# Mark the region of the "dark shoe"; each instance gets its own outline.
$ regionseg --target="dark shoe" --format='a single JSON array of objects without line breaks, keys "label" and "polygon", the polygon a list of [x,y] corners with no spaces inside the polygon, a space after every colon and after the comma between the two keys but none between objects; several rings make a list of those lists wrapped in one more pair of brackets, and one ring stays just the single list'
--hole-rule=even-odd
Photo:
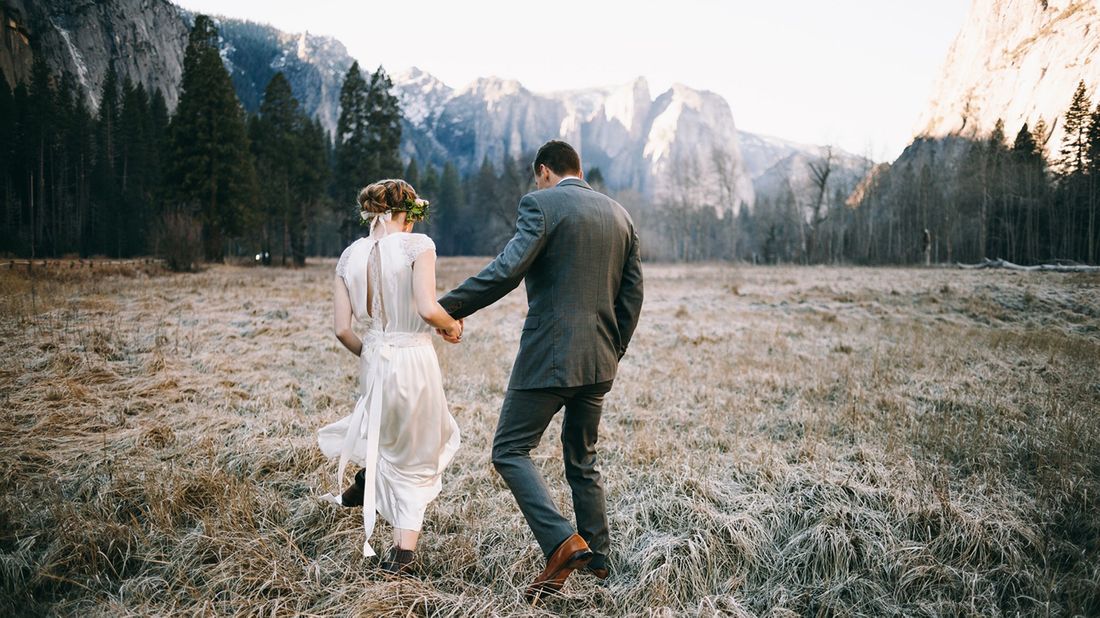
[{"label": "dark shoe", "polygon": [[414,550],[406,550],[395,547],[391,547],[388,551],[386,557],[381,564],[381,568],[386,572],[392,574],[412,577],[416,559]]},{"label": "dark shoe", "polygon": [[355,483],[344,491],[341,495],[341,505],[348,507],[362,506],[365,490],[365,469],[361,469],[355,476]]},{"label": "dark shoe", "polygon": [[608,568],[604,567],[594,567],[588,566],[583,569],[583,571],[589,574],[594,576],[600,580],[606,580],[609,576],[609,572]]},{"label": "dark shoe", "polygon": [[525,599],[530,603],[534,604],[540,597],[555,593],[561,590],[566,580],[573,570],[585,567],[594,556],[587,544],[578,534],[574,534],[562,542],[559,546],[550,556],[544,569],[525,591]]}]

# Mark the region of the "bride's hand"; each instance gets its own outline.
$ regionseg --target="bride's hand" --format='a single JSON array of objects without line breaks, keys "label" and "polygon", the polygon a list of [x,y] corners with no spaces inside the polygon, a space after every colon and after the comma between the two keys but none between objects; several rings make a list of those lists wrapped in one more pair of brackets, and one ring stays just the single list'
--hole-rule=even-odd
[{"label": "bride's hand", "polygon": [[437,329],[437,332],[447,341],[451,343],[460,343],[464,325],[464,320],[460,319],[461,320],[455,320],[447,329]]}]

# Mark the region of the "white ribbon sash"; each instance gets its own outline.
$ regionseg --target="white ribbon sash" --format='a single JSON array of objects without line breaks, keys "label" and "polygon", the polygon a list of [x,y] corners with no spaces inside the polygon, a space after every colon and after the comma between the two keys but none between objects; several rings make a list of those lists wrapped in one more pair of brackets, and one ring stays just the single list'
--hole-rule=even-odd
[{"label": "white ribbon sash", "polygon": [[370,362],[362,394],[357,401],[349,422],[339,460],[336,492],[326,494],[320,499],[340,505],[343,491],[343,481],[350,456],[357,441],[364,438],[367,442],[364,469],[363,523],[366,536],[362,550],[365,557],[377,555],[368,543],[376,521],[376,480],[379,452],[378,445],[383,399],[385,370],[392,358],[394,348],[431,345],[431,335],[425,332],[389,332],[373,329],[367,332],[360,357],[362,362]]}]

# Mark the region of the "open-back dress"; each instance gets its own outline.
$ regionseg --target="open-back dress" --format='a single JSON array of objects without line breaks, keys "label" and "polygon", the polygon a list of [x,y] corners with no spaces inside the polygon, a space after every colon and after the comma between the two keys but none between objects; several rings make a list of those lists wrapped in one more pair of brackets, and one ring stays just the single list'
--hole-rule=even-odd
[{"label": "open-back dress", "polygon": [[339,505],[348,461],[356,462],[365,469],[363,520],[365,535],[362,551],[365,556],[376,555],[369,543],[375,522],[375,510],[394,527],[420,531],[426,507],[441,491],[443,471],[460,445],[460,431],[448,408],[430,326],[418,315],[413,295],[413,268],[419,255],[436,248],[432,240],[424,234],[399,232],[385,233],[385,226],[376,220],[370,236],[359,239],[344,249],[335,271],[347,287],[355,320],[367,326],[359,362],[359,396],[352,413],[319,429],[317,437],[321,451],[329,458],[339,457],[335,492],[319,497]]}]

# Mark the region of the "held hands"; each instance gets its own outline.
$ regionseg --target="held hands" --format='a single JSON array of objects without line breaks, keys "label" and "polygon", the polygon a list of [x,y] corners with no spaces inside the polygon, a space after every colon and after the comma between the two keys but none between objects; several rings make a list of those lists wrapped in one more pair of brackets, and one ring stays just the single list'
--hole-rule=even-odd
[{"label": "held hands", "polygon": [[464,325],[464,319],[460,319],[454,321],[450,327],[446,328],[437,328],[436,331],[445,341],[454,344],[460,343]]}]

